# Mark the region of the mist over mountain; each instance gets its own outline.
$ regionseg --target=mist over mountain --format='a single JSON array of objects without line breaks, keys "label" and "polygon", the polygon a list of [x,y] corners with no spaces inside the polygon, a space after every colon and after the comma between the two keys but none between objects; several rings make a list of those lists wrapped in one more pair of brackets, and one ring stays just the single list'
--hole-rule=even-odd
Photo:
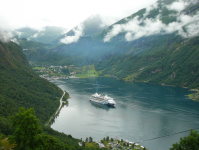
[{"label": "mist over mountain", "polygon": [[38,30],[31,28],[28,27],[22,28],[19,29],[14,31],[14,35],[18,38],[20,39],[25,38],[29,41],[33,41],[43,43],[49,44],[54,40],[60,36],[62,34],[64,34],[64,32],[66,29],[62,27],[48,26],[44,27],[42,29]]},{"label": "mist over mountain", "polygon": [[197,68],[198,64],[198,43],[197,43],[199,32],[198,26],[199,24],[199,4],[198,0],[182,0],[178,1],[168,0],[158,0],[156,3],[120,20],[109,27],[105,27],[101,24],[102,22],[100,16],[96,15],[89,18],[69,31],[62,35],[52,42],[53,46],[42,52],[37,49],[34,53],[34,57],[32,57],[33,51],[30,50],[25,52],[29,59],[34,60],[39,64],[53,65],[72,65],[81,66],[95,64],[96,69],[101,72],[102,76],[108,74],[122,80],[144,82],[160,84],[166,84],[180,86],[197,87],[199,82],[197,79],[199,72]]},{"label": "mist over mountain", "polygon": [[75,42],[77,42],[80,38],[84,36],[85,37],[92,37],[96,36],[102,32],[107,26],[103,24],[103,23],[102,19],[100,15],[93,15],[91,16],[77,26],[72,29],[64,35],[58,38],[60,39],[56,40],[58,41],[65,44],[69,44]]}]

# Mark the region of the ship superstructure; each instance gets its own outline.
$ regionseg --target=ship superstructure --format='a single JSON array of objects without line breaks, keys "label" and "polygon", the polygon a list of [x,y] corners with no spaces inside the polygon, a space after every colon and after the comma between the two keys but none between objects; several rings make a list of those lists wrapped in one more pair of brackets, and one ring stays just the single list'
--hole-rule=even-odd
[{"label": "ship superstructure", "polygon": [[113,98],[106,96],[108,95],[102,96],[100,94],[96,93],[94,94],[90,97],[90,101],[98,103],[104,105],[113,106],[117,103],[113,100]]}]

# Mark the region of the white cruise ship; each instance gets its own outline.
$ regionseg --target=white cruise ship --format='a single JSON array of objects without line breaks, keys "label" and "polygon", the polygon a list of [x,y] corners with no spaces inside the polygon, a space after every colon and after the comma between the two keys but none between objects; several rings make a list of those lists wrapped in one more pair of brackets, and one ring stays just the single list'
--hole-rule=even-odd
[{"label": "white cruise ship", "polygon": [[98,103],[104,105],[113,106],[117,103],[113,100],[113,98],[106,96],[108,95],[102,96],[100,94],[96,93],[94,94],[90,97],[90,101]]}]

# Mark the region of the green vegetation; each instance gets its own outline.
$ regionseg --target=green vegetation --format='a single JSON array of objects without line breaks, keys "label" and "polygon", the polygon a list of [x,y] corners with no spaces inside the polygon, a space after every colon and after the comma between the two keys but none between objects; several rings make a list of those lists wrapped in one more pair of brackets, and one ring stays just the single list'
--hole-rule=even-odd
[{"label": "green vegetation", "polygon": [[98,77],[99,75],[99,73],[95,70],[95,66],[94,65],[90,65],[81,67],[69,66],[56,66],[46,67],[46,66],[42,68],[43,67],[33,67],[34,66],[36,65],[34,64],[32,64],[32,65],[33,69],[37,74],[41,75],[45,75],[45,77],[52,77],[50,78],[57,77],[63,78],[65,77],[69,78],[67,77],[73,76],[81,78],[92,77]]},{"label": "green vegetation", "polygon": [[68,98],[69,100],[70,96],[66,91],[65,94],[66,95],[64,95],[62,100],[65,101],[67,101]]},{"label": "green vegetation", "polygon": [[180,138],[180,142],[178,143],[176,143],[172,145],[173,147],[169,149],[172,150],[198,150],[199,148],[199,136],[198,131],[194,131],[192,130],[191,129],[190,134],[187,138],[186,136],[182,138]]},{"label": "green vegetation", "polygon": [[52,129],[47,127],[43,127],[43,131],[39,124],[39,120],[34,116],[34,112],[33,108],[32,108],[25,110],[22,106],[16,114],[10,117],[11,121],[11,124],[14,130],[14,133],[8,138],[2,135],[0,137],[0,146],[3,146],[5,149],[12,148],[19,150],[24,149],[30,150],[39,149],[47,149],[52,150],[57,149],[62,150],[77,149],[81,150],[86,149],[100,149],[97,147],[99,146],[91,142],[92,146],[87,143],[85,144],[89,146],[84,147],[86,148],[78,146],[78,142],[80,142],[80,140],[75,139],[70,135],[66,135],[53,130]]},{"label": "green vegetation", "polygon": [[190,94],[188,95],[190,99],[192,99],[198,101],[199,101],[199,91],[198,90],[194,90],[192,91],[197,91],[197,93]]},{"label": "green vegetation", "polygon": [[42,132],[42,128],[39,126],[39,122],[34,115],[35,112],[34,111],[31,107],[31,109],[27,109],[27,111],[22,107],[21,107],[15,117],[14,115],[10,117],[11,119],[11,127],[12,125],[15,129],[15,130],[11,139],[14,142],[12,143],[16,143],[16,149],[35,149],[40,146],[36,145],[38,144],[37,138],[39,137]]},{"label": "green vegetation", "polygon": [[89,65],[87,66],[83,66],[81,70],[81,72],[76,72],[78,73],[74,76],[82,78],[87,77],[95,77],[99,76],[98,72],[95,70],[95,66],[93,65]]},{"label": "green vegetation", "polygon": [[9,128],[9,122],[8,116],[14,115],[20,107],[29,108],[31,107],[35,109],[36,116],[40,119],[40,124],[44,124],[46,122],[59,106],[59,100],[63,92],[60,88],[44,79],[40,78],[38,75],[31,71],[31,70],[28,66],[28,62],[20,47],[14,43],[10,42],[11,43],[4,43],[0,42],[0,101],[0,129],[3,134],[8,135],[12,133],[12,129]]},{"label": "green vegetation", "polygon": [[18,39],[18,41],[20,45],[21,46],[22,46],[24,50],[23,51],[29,61],[38,61],[42,58],[39,57],[43,55],[47,52],[51,45],[38,42],[30,41],[26,40],[28,39],[23,38],[22,39]]},{"label": "green vegetation", "polygon": [[35,67],[32,69],[36,70],[41,69],[45,69],[40,67],[39,67]]}]

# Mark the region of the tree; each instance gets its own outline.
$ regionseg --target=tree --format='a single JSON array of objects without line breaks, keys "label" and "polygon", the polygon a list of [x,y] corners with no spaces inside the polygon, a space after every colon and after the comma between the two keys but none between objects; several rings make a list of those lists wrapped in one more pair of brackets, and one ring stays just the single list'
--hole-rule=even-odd
[{"label": "tree", "polygon": [[85,142],[88,142],[88,138],[87,136]]},{"label": "tree", "polygon": [[51,150],[60,149],[58,150],[64,149],[64,146],[59,142],[61,141],[59,141],[54,137],[50,136],[50,135],[41,134],[37,136],[37,148],[40,149],[44,149]]},{"label": "tree", "polygon": [[169,149],[172,150],[198,150],[199,148],[199,136],[198,131],[194,131],[192,130],[191,129],[190,134],[187,138],[186,135],[184,138],[180,138],[180,142],[178,143],[176,143],[172,145],[173,147]]},{"label": "tree", "polygon": [[85,142],[83,140],[82,145],[82,147],[85,147]]},{"label": "tree", "polygon": [[0,148],[2,145],[3,134],[1,134],[0,137]]},{"label": "tree", "polygon": [[[7,150],[12,148],[15,147],[16,144],[14,143],[11,144],[8,139],[9,138],[5,138],[5,139],[1,141],[2,145],[4,148],[4,150]],[[1,144],[0,146],[1,148]]]},{"label": "tree", "polygon": [[106,139],[106,141],[109,141],[109,136],[107,136]]},{"label": "tree", "polygon": [[93,141],[92,137],[89,137],[89,142],[91,143]]},{"label": "tree", "polygon": [[134,148],[134,144],[132,144],[132,148]]},{"label": "tree", "polygon": [[41,127],[39,125],[39,120],[34,116],[35,112],[34,112],[33,108],[28,109],[25,111],[26,110],[22,107],[21,107],[16,115],[17,116],[11,116],[11,123],[13,128],[14,126],[15,130],[11,139],[13,142],[15,141],[17,145],[16,144],[16,149],[24,149],[24,150],[28,149],[32,149],[32,150],[36,149],[37,145],[37,138],[42,131]]}]

